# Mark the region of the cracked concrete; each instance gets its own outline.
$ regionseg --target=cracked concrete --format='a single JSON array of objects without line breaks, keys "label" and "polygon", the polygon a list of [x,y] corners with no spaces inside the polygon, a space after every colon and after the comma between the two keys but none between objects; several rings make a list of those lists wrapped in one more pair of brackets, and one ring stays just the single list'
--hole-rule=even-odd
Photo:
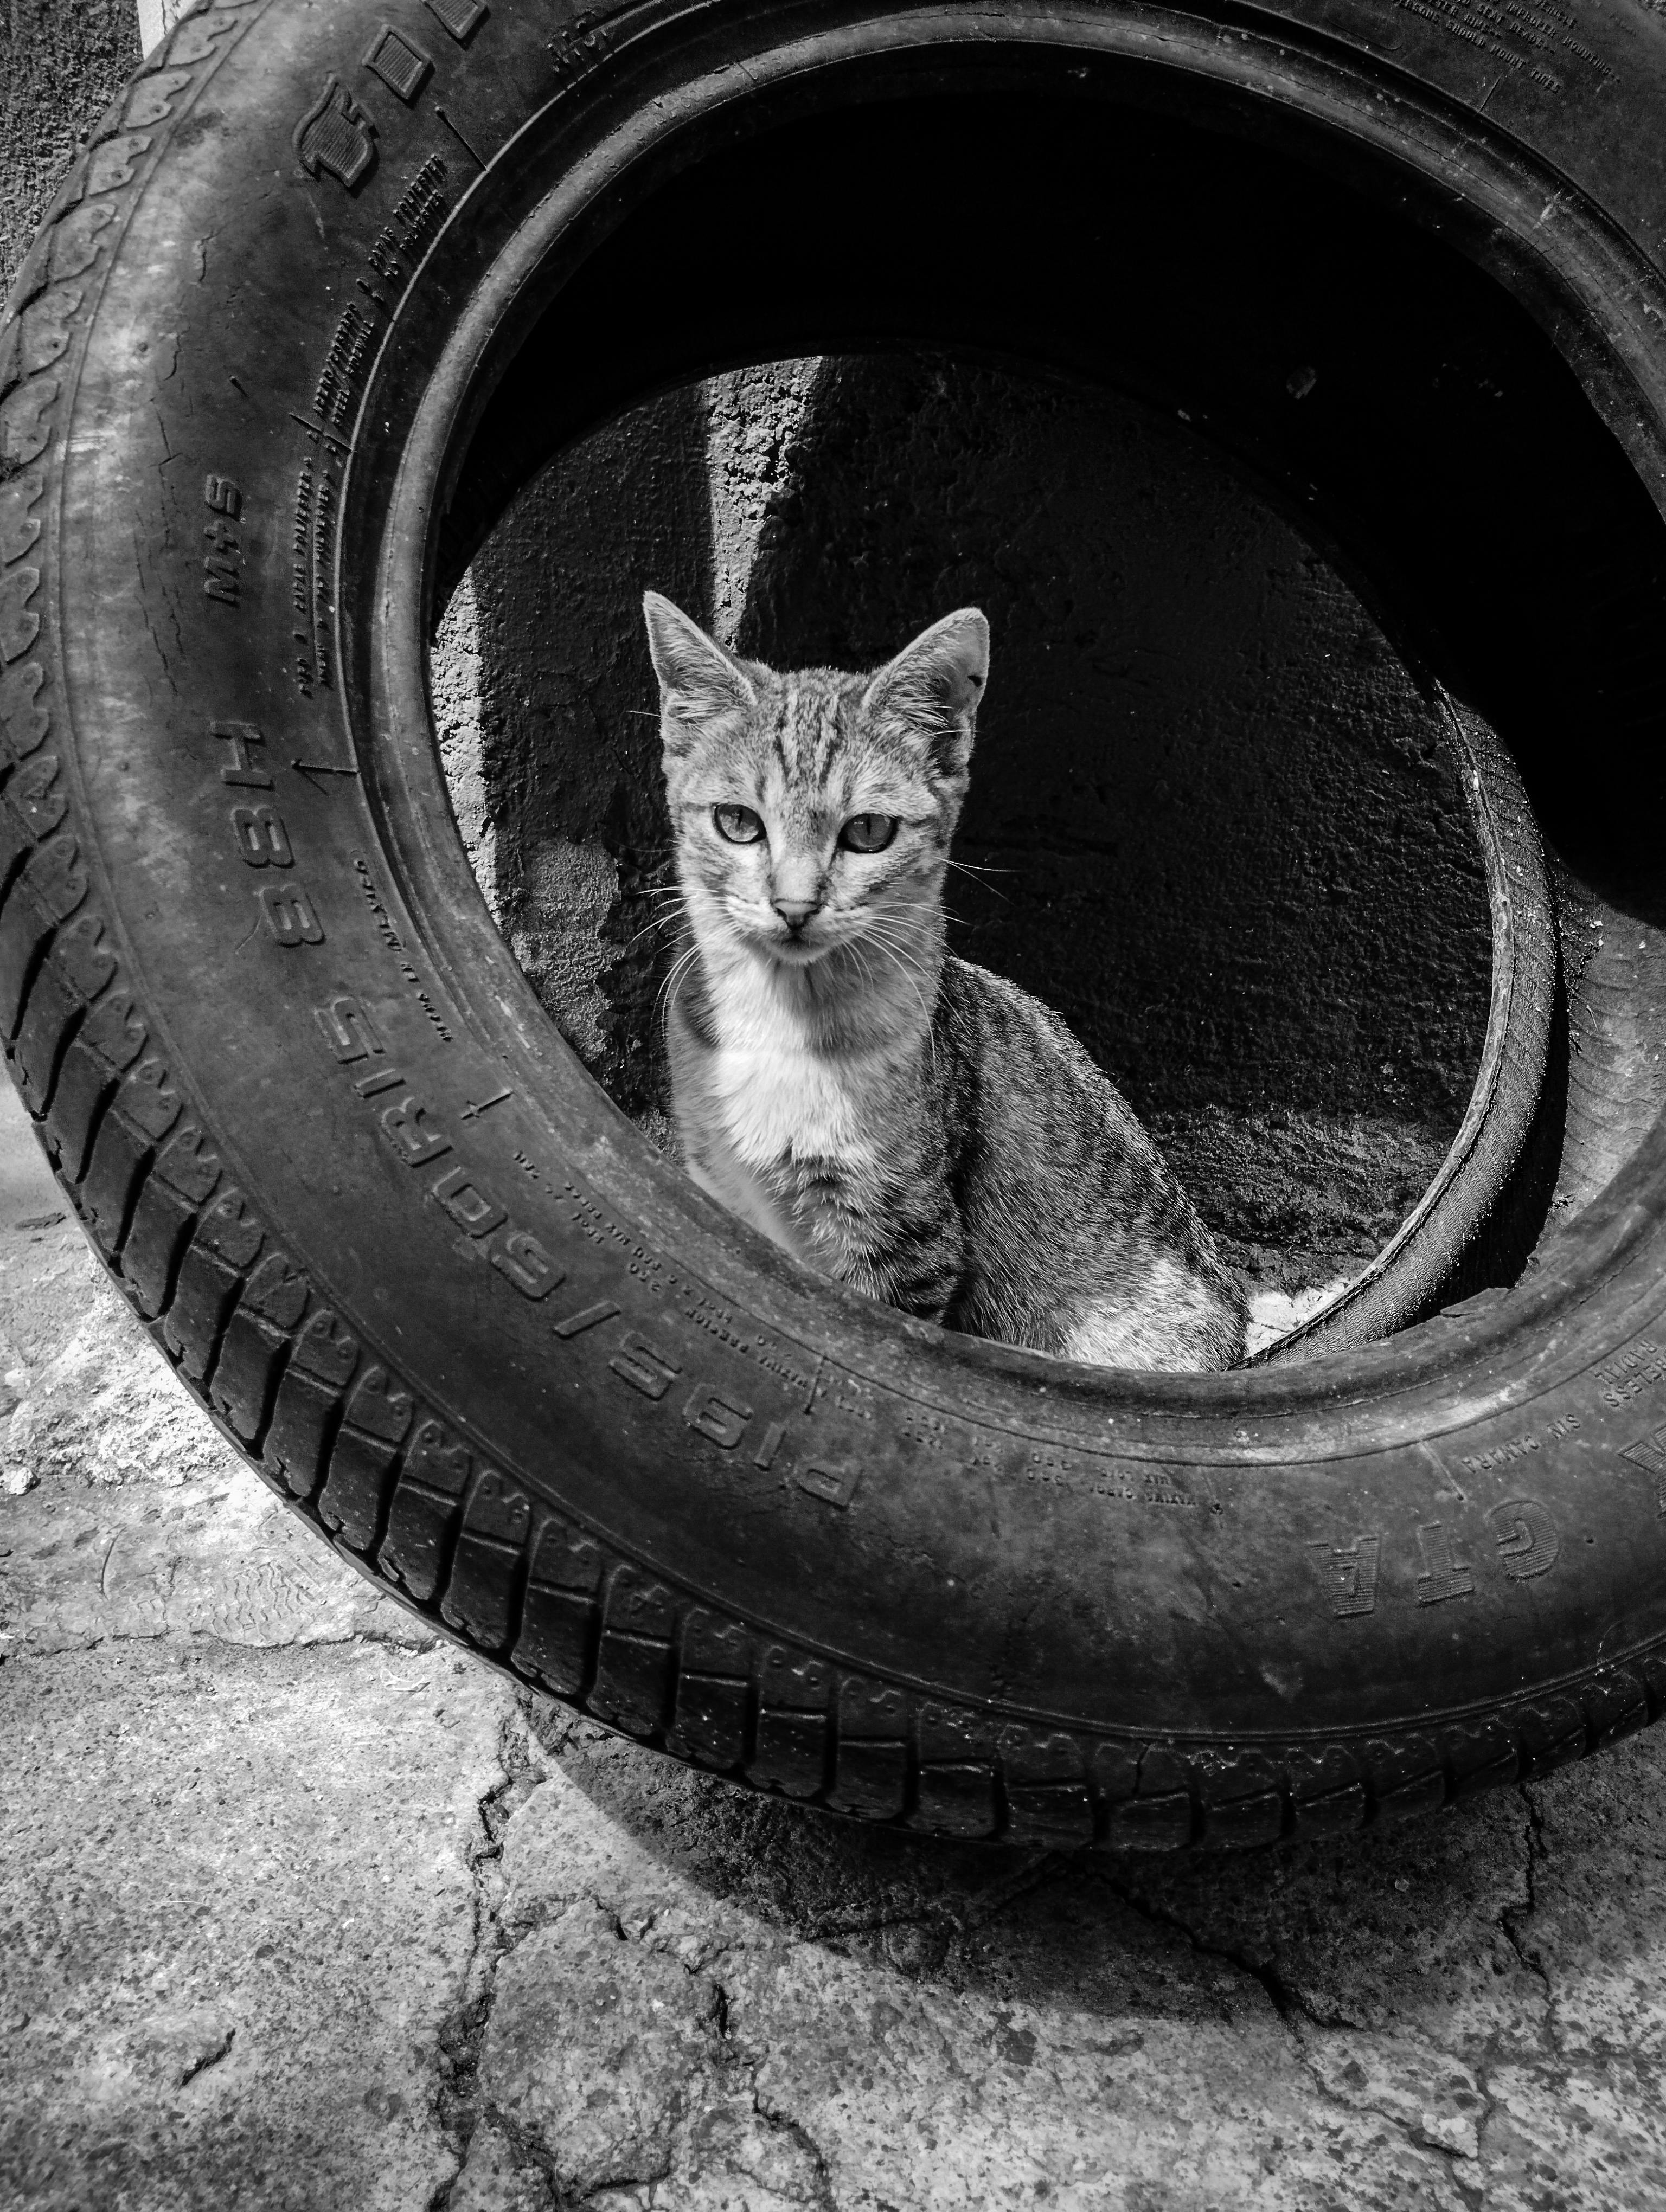
[{"label": "cracked concrete", "polygon": [[1061,2212],[1606,2212],[1666,2201],[1661,2071],[1666,2048],[1666,1741],[1650,1734],[1589,1765],[1341,1848],[1178,1864],[945,1846],[840,1823],[694,1775],[531,1698],[431,1636],[290,1519],[179,1390],[68,1220],[9,1092],[0,1118],[1,1691],[9,1784],[0,1816],[0,2199],[52,2212],[386,2207],[396,2212],[939,2212],[1027,2206]]}]

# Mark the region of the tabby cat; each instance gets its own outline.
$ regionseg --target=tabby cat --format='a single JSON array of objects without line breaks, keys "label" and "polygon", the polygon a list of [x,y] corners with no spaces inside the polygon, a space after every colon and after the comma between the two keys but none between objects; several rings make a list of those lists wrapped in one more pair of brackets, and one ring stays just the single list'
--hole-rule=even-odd
[{"label": "tabby cat", "polygon": [[875,673],[781,672],[731,656],[666,599],[648,592],[644,613],[661,700],[663,761],[682,899],[681,945],[668,992],[667,1033],[674,1116],[690,1176],[702,1189],[811,1267],[876,1298],[976,1335],[1084,1361],[1135,1368],[1221,1369],[1243,1356],[1245,1300],[1200,1218],[1122,1098],[1050,1010],[1010,982],[945,952],[942,890],[988,671],[988,624],[974,608],[947,615]]}]

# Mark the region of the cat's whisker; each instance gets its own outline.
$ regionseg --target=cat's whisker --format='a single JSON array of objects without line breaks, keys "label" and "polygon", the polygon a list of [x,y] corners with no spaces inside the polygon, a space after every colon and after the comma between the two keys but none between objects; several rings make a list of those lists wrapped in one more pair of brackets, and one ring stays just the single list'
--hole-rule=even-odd
[{"label": "cat's whisker", "polygon": [[690,943],[679,954],[667,976],[656,1001],[656,1013],[662,1022],[668,1020],[683,980],[698,957],[699,950],[697,944]]},{"label": "cat's whisker", "polygon": [[910,958],[906,951],[882,939],[875,938],[869,940],[895,964],[912,978],[920,979],[929,972],[919,963]]},{"label": "cat's whisker", "polygon": [[[864,934],[876,943],[885,943],[906,958],[913,949],[907,939],[893,934],[897,926],[889,917],[873,917],[866,924]],[[919,973],[925,973],[925,963],[911,960],[909,964],[915,966]]]},{"label": "cat's whisker", "polygon": [[919,980],[927,973],[925,964],[913,959],[879,929],[870,931],[870,940],[893,962],[913,989],[921,1007],[929,1061],[934,1075],[936,1071],[935,1035],[932,1011],[926,1000]]},{"label": "cat's whisker", "polygon": [[[946,863],[947,866],[956,869],[977,881],[984,876],[995,872],[975,868],[968,865],[950,860]],[[980,887],[992,894],[1004,903],[1013,903],[1007,894],[992,882],[980,882]],[[1008,870],[1002,870],[998,872],[1015,872]]]},{"label": "cat's whisker", "polygon": [[[680,890],[676,894],[674,902],[653,916],[629,939],[621,949],[621,956],[630,951],[641,939],[672,927],[679,915],[686,915],[686,902]],[[649,895],[662,897],[669,896],[662,892]]]},{"label": "cat's whisker", "polygon": [[661,992],[656,1009],[656,1018],[662,1029],[669,1024],[675,1003],[674,994],[682,979],[680,974],[668,980],[667,987]]},{"label": "cat's whisker", "polygon": [[691,940],[687,945],[680,948],[667,975],[667,988],[680,981],[681,975],[699,957],[698,944]]},{"label": "cat's whisker", "polygon": [[652,918],[635,933],[630,941],[634,944],[638,938],[657,933],[663,934],[673,931],[688,919],[686,915],[675,910]]},{"label": "cat's whisker", "polygon": [[874,935],[870,940],[893,962],[912,988],[919,1003],[928,1040],[931,1035],[931,1013],[918,981],[919,970],[882,938]]},{"label": "cat's whisker", "polygon": [[[872,992],[878,990],[878,980],[872,963],[861,941],[854,940],[849,948],[853,956],[859,963],[868,989]],[[884,950],[877,946],[875,950]]]},{"label": "cat's whisker", "polygon": [[671,917],[660,917],[650,921],[633,934],[619,949],[619,957],[629,952],[641,939],[661,931],[669,926]]}]

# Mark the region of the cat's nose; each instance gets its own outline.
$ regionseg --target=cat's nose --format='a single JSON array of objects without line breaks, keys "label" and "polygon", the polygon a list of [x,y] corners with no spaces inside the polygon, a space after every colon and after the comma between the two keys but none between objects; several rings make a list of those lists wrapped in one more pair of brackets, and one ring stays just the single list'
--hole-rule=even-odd
[{"label": "cat's nose", "polygon": [[818,912],[822,902],[819,897],[791,897],[775,894],[772,900],[775,909],[791,927],[796,930]]}]

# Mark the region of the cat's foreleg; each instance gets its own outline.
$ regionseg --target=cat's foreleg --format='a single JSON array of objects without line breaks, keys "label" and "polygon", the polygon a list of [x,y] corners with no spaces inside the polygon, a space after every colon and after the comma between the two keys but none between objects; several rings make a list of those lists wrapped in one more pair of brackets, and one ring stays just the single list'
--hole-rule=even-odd
[{"label": "cat's foreleg", "polygon": [[871,1267],[875,1287],[869,1292],[904,1312],[941,1324],[959,1294],[965,1267],[964,1226],[951,1204],[942,1208],[891,1221],[884,1250],[875,1254]]},{"label": "cat's foreleg", "polygon": [[849,1188],[841,1179],[830,1177],[820,1187],[813,1209],[815,1242],[826,1270],[862,1293],[918,1317],[942,1322],[958,1293],[964,1267],[964,1228],[946,1192],[917,1186],[905,1197],[899,1192],[873,1193]]}]

